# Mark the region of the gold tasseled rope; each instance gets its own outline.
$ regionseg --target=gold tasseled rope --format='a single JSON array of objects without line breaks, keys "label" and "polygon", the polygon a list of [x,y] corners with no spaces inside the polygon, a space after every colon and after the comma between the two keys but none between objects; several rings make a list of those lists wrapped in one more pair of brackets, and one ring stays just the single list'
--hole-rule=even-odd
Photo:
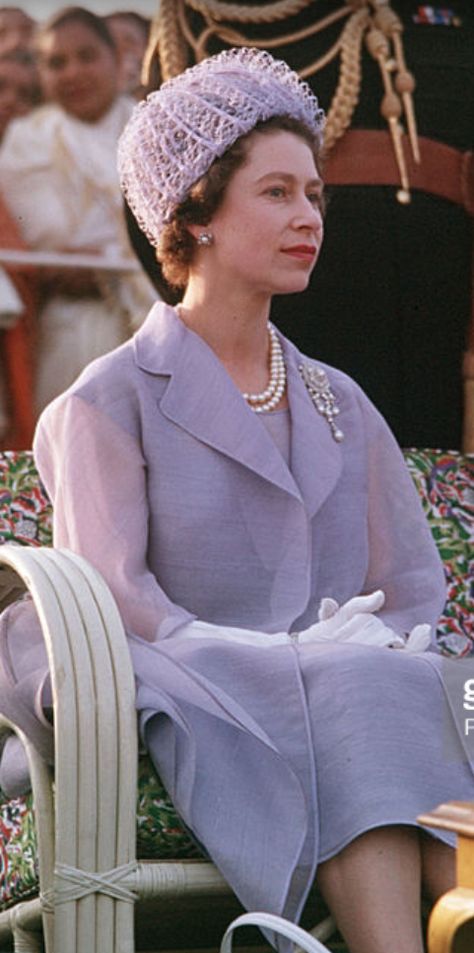
[{"label": "gold tasseled rope", "polygon": [[[404,118],[414,162],[420,161],[413,95],[416,80],[406,67],[402,39],[403,25],[390,5],[390,0],[346,0],[335,11],[324,17],[317,17],[318,0],[277,0],[252,6],[216,0],[161,0],[159,10],[154,20],[149,48],[144,67],[144,82],[150,84],[153,59],[158,60],[160,80],[168,79],[209,55],[211,39],[218,38],[224,45],[237,46],[248,45],[271,50],[308,38],[339,21],[344,21],[339,37],[323,56],[299,69],[300,76],[306,78],[316,73],[338,56],[340,60],[338,83],[328,111],[325,132],[325,150],[327,154],[349,127],[359,98],[361,79],[361,49],[364,38],[368,50],[379,65],[383,89],[380,110],[387,123],[400,178],[400,188],[396,195],[401,203],[410,202],[410,188],[404,150],[404,131],[400,120]],[[298,31],[280,33],[275,37],[249,37],[241,30],[245,25],[262,26],[278,22],[284,30],[286,21],[313,4],[315,8],[314,22]],[[201,30],[195,34],[189,20],[189,12],[199,13],[204,22]]]}]

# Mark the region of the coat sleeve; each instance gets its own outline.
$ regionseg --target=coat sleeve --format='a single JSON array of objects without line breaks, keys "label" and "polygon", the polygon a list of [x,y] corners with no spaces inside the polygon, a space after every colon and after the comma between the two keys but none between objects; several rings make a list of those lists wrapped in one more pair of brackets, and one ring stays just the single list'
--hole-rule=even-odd
[{"label": "coat sleeve", "polygon": [[446,586],[443,567],[417,492],[401,451],[385,421],[368,399],[362,393],[361,398],[363,418],[365,423],[368,460],[368,524],[369,562],[363,592],[369,592],[377,588],[383,589],[386,595],[386,604],[380,615],[384,622],[397,633],[404,633],[419,623],[429,623],[434,633],[446,599]]},{"label": "coat sleeve", "polygon": [[35,439],[34,450],[38,468],[53,505],[53,533],[55,546],[67,548],[87,558],[104,577],[116,599],[126,630],[149,641],[169,635],[176,627],[193,620],[194,616],[170,601],[147,566],[148,522],[149,517],[146,478],[146,465],[137,439],[121,427],[101,409],[75,395],[64,395],[50,405],[40,420]]}]

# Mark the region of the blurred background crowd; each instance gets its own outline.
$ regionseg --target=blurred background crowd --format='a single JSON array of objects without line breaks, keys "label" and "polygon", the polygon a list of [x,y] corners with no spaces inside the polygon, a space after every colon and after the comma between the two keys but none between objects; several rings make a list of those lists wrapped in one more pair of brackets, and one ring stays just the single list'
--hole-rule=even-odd
[{"label": "blurred background crowd", "polygon": [[[0,247],[7,261],[0,260],[0,442],[9,449],[29,447],[38,412],[71,382],[89,361],[122,342],[141,321],[157,295],[133,258],[127,235],[117,177],[115,156],[117,141],[137,99],[142,96],[141,69],[151,23],[137,12],[117,11],[102,17],[87,8],[63,7],[42,23],[17,7],[0,7]],[[103,268],[87,266],[96,256],[108,258]],[[129,259],[131,271],[117,270],[115,263]],[[15,251],[20,253],[12,263],[7,260]],[[74,256],[74,267],[68,264],[68,256]]]},{"label": "blurred background crowd", "polygon": [[139,326],[157,294],[173,304],[177,293],[164,282],[154,254],[122,202],[116,174],[116,143],[134,105],[147,92],[202,57],[233,45],[265,45],[307,79],[328,114],[324,176],[329,183],[324,246],[307,293],[275,300],[272,319],[305,353],[345,370],[357,380],[386,417],[401,445],[474,450],[474,320],[472,314],[472,216],[474,208],[473,134],[474,6],[471,0],[449,0],[448,5],[421,4],[414,0],[253,0],[150,0],[150,19],[131,9],[100,16],[90,7],[63,7],[41,23],[17,7],[0,7],[0,449],[28,448],[40,409],[71,383],[88,361],[121,343]]}]

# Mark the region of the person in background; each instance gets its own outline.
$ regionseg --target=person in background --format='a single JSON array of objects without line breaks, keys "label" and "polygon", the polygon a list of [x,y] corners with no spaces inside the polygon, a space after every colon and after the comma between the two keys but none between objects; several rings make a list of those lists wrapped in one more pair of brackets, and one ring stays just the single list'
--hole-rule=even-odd
[{"label": "person in background", "polygon": [[[37,303],[37,283],[34,269],[20,269],[11,264],[0,264],[0,448],[13,450],[31,447],[34,425],[33,392],[35,325]],[[1,141],[11,120],[29,113],[41,100],[41,91],[35,59],[30,51],[15,47],[0,55],[0,139]],[[11,250],[26,250],[26,245],[15,222],[0,196],[0,248]]]},{"label": "person in background", "polygon": [[114,39],[119,54],[120,64],[120,87],[122,91],[140,99],[143,92],[142,77],[142,71],[143,59],[148,45],[150,29],[150,20],[132,11],[119,11],[105,16],[104,19]]},{"label": "person in background", "polygon": [[35,57],[31,52],[16,49],[6,53],[0,53],[0,142],[3,137],[7,127],[12,119],[25,115],[41,102],[42,95],[40,81]]},{"label": "person in background", "polygon": [[[131,259],[116,168],[117,140],[133,108],[133,101],[119,93],[119,60],[113,40],[103,19],[80,7],[69,7],[55,15],[40,28],[37,37],[38,64],[46,103],[28,116],[12,122],[0,150],[0,186],[5,201],[25,241],[34,249],[50,252],[85,253]],[[156,296],[145,276],[138,273],[108,273],[89,268],[50,267],[41,270],[41,301],[39,313],[39,347],[36,386],[36,412],[70,384],[89,361],[124,341],[134,323],[138,325]]]},{"label": "person in background", "polygon": [[14,50],[31,50],[37,25],[36,21],[21,9],[13,6],[2,6],[0,9],[0,55],[11,52]]},{"label": "person in background", "polygon": [[[37,273],[34,267],[19,267],[12,264],[4,264],[0,270],[0,450],[22,450],[31,448],[35,422],[34,395],[36,337],[36,322],[38,306],[38,288]],[[27,251],[27,247],[20,234],[17,225],[0,196],[0,249]]]}]

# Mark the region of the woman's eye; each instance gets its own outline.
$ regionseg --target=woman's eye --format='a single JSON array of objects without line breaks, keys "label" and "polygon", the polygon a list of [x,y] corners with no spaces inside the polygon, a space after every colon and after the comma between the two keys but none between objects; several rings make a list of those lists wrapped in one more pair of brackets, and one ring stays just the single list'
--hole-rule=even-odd
[{"label": "woman's eye", "polygon": [[314,205],[319,207],[322,203],[322,197],[321,193],[317,192],[310,192],[312,193],[308,193],[307,197],[310,202]]},{"label": "woman's eye", "polygon": [[94,62],[97,58],[97,54],[95,49],[89,48],[83,48],[79,53],[79,58],[82,63],[88,64]]},{"label": "woman's eye", "polygon": [[268,189],[268,194],[272,197],[279,198],[284,196],[285,194],[285,190],[283,187],[279,186],[275,186]]},{"label": "woman's eye", "polygon": [[49,70],[54,71],[58,71],[64,68],[65,62],[65,58],[58,55],[59,56],[52,56],[49,60],[45,61],[45,65]]}]

